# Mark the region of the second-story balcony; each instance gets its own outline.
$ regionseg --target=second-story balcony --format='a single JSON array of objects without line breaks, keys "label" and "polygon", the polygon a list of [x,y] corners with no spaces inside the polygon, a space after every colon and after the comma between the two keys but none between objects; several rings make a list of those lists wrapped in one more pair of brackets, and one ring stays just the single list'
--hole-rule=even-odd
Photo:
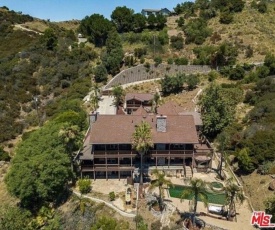
[{"label": "second-story balcony", "polygon": [[190,158],[193,154],[193,150],[151,150],[150,153],[152,157],[165,157],[169,156],[178,157],[185,156],[187,157],[190,156]]},{"label": "second-story balcony", "polygon": [[130,157],[134,157],[136,156],[136,152],[135,151],[127,150],[112,150],[100,151],[96,150],[98,151],[93,151],[92,153],[95,159],[96,158],[106,158],[104,157],[111,158],[121,158]]}]

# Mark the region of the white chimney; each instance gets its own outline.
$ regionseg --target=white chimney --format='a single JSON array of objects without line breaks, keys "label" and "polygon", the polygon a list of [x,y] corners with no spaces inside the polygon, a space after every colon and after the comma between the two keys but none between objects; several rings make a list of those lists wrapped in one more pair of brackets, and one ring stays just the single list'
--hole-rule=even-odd
[{"label": "white chimney", "polygon": [[167,126],[167,116],[159,115],[161,116],[157,116],[156,119],[156,124],[157,132],[166,132]]}]

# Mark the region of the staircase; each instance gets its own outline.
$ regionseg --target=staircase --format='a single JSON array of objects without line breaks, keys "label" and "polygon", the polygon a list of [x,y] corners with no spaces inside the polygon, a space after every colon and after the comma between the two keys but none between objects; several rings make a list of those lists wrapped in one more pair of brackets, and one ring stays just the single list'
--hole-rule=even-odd
[{"label": "staircase", "polygon": [[185,166],[186,176],[185,174],[186,178],[192,178],[193,174],[192,175],[192,170],[190,166]]}]

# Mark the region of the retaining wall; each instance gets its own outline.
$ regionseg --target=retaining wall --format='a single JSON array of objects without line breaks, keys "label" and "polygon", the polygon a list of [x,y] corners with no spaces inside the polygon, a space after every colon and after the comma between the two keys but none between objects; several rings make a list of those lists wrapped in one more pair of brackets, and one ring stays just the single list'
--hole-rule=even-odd
[{"label": "retaining wall", "polygon": [[201,73],[205,74],[211,71],[211,70],[210,66],[192,65],[175,65],[161,64],[157,66],[153,65],[153,64],[148,68],[147,68],[142,64],[137,66],[136,66],[122,71],[118,74],[110,81],[107,84],[103,89],[103,91],[106,91],[111,88],[117,85],[121,85],[135,82],[140,81],[153,79],[160,78],[164,77],[166,74],[169,75],[175,75],[180,73],[189,74],[194,74]]}]

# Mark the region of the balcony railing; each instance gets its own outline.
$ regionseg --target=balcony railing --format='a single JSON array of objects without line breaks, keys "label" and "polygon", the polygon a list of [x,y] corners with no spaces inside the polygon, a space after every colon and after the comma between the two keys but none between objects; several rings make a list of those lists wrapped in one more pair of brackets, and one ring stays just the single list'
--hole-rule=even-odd
[{"label": "balcony railing", "polygon": [[152,157],[159,156],[163,157],[172,156],[179,157],[184,155],[187,156],[192,156],[193,154],[193,150],[151,150],[150,152]]},{"label": "balcony railing", "polygon": [[133,165],[129,164],[117,165],[119,164],[96,164],[94,165],[82,165],[81,167],[81,171],[84,172],[101,171],[127,171],[134,170],[135,168]]},{"label": "balcony railing", "polygon": [[[175,157],[189,156],[198,155],[204,155],[208,154],[212,152],[212,149],[211,149],[205,148],[207,149],[203,149],[187,150],[150,150],[149,153],[152,157],[168,157],[166,156]],[[97,150],[93,152],[94,156],[94,158],[106,158],[104,157],[111,158],[116,158],[135,157],[137,154],[137,152],[133,150],[107,150],[101,151]]]},{"label": "balcony railing", "polygon": [[99,151],[97,150],[93,152],[94,156],[94,158],[103,158],[107,157],[114,158],[118,158],[131,157],[136,155],[136,153],[130,150],[106,150],[106,153],[104,149],[104,151]]}]

